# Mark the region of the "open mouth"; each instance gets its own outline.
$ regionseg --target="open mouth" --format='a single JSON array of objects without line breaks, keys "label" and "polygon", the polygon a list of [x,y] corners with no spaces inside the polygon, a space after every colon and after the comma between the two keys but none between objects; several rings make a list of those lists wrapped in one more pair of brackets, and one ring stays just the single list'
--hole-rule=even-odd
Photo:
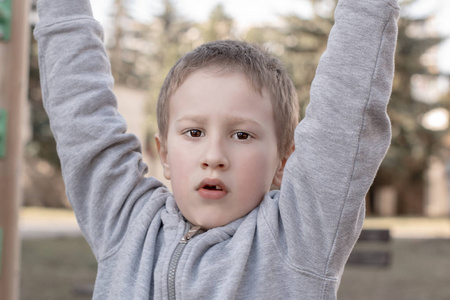
[{"label": "open mouth", "polygon": [[210,190],[224,191],[223,190],[219,185],[206,185],[202,187],[205,189]]},{"label": "open mouth", "polygon": [[223,182],[217,178],[213,179],[207,178],[209,179],[204,179],[198,186],[197,188],[198,192],[202,198],[207,199],[221,199],[227,195],[229,191]]}]

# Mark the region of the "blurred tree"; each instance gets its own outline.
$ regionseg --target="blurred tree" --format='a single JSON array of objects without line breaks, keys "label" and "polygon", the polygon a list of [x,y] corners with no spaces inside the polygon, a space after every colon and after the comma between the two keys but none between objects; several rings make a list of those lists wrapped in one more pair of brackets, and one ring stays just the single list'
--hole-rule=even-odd
[{"label": "blurred tree", "polygon": [[222,40],[226,39],[235,38],[233,20],[225,11],[223,4],[219,3],[218,5],[214,7],[209,16],[208,22],[202,26],[202,34],[204,42],[209,42],[217,40]]},{"label": "blurred tree", "polygon": [[[28,100],[30,127],[30,135],[25,148],[24,155],[24,171],[22,174],[23,190],[24,198],[23,205],[36,205],[52,207],[66,207],[69,205],[64,195],[65,193],[60,170],[60,162],[56,150],[56,143],[51,131],[48,118],[43,106],[40,83],[38,59],[38,46],[36,41],[32,35],[30,35],[30,54],[29,71]],[[36,6],[36,0],[32,0],[31,18],[31,31],[33,31],[37,17]]]},{"label": "blurred tree", "polygon": [[[429,130],[422,126],[421,119],[424,114],[436,107],[450,108],[450,94],[431,101],[417,96],[414,92],[414,82],[422,80],[433,82],[439,79],[441,75],[435,65],[427,61],[427,54],[441,42],[442,38],[425,29],[432,16],[417,18],[404,14],[399,21],[399,33],[396,57],[396,69],[392,97],[388,110],[392,122],[393,134],[392,144],[375,180],[371,193],[386,185],[395,187],[398,193],[398,213],[403,214],[421,214],[423,207],[424,172],[427,168],[430,155],[439,154],[443,148],[441,143],[443,132]],[[164,10],[149,23],[136,22],[127,12],[128,1],[115,0],[115,9],[112,16],[114,30],[107,42],[112,62],[112,69],[117,83],[130,87],[149,90],[148,114],[149,118],[149,137],[156,133],[156,99],[165,76],[176,61],[186,52],[205,42],[219,39],[236,38],[233,19],[227,15],[222,4],[213,9],[207,22],[203,24],[196,24],[182,19],[178,14],[171,0],[163,0]],[[249,41],[262,44],[283,61],[286,65],[298,90],[303,116],[305,108],[309,100],[309,90],[320,56],[325,49],[329,32],[334,22],[333,13],[337,0],[310,0],[314,13],[313,18],[305,19],[294,15],[282,16],[282,26],[260,26],[249,29],[242,37]],[[32,140],[27,147],[27,154],[36,155],[59,167],[54,140],[50,131],[47,117],[42,106],[37,60],[37,45],[32,39],[30,70],[30,86],[29,95],[33,128]],[[402,2],[404,11],[418,0],[406,0]]]},{"label": "blurred tree", "polygon": [[148,26],[144,35],[146,40],[151,41],[152,47],[150,53],[150,64],[148,68],[150,76],[149,81],[149,98],[147,107],[148,125],[148,136],[147,147],[153,140],[154,134],[158,132],[156,118],[156,105],[159,92],[166,76],[170,69],[183,54],[193,49],[200,39],[200,32],[197,25],[182,18],[178,13],[174,5],[172,0],[163,0],[164,9],[162,13],[156,16]]},{"label": "blurred tree", "polygon": [[[60,163],[56,151],[56,144],[51,131],[47,115],[43,107],[40,83],[38,60],[38,46],[36,41],[33,36],[30,36],[30,55],[29,78],[29,84],[28,95],[30,111],[30,117],[32,125],[31,132],[31,140],[27,145],[25,154],[28,156],[37,156],[49,162],[53,166],[60,169]],[[36,1],[33,1],[32,10],[36,14]],[[35,24],[31,24],[31,30],[34,30]]]},{"label": "blurred tree", "polygon": [[149,72],[150,56],[149,51],[152,45],[146,38],[146,34],[148,31],[147,25],[142,22],[136,21],[129,13],[129,7],[135,1],[114,0],[114,4],[110,15],[112,27],[109,37],[106,41],[106,46],[108,50],[111,63],[111,70],[116,84],[126,86],[130,88],[147,89],[149,84],[150,73]]},{"label": "blurred tree", "polygon": [[[264,45],[270,51],[281,59],[287,68],[296,88],[298,93],[301,112],[303,118],[306,107],[309,102],[310,95],[309,94],[311,83],[315,75],[315,71],[321,55],[326,48],[328,36],[334,21],[332,12],[326,14],[323,7],[335,4],[327,0],[313,0],[312,3],[315,13],[312,18],[308,19],[301,18],[296,15],[288,15],[282,17],[282,26],[269,27],[269,26],[251,28],[247,33],[245,38],[249,41]],[[327,8],[332,11],[333,9]]]},{"label": "blurred tree", "polygon": [[[445,107],[449,109],[449,96],[444,97],[439,101],[431,101],[427,99],[420,99],[413,94],[412,83],[417,76],[425,76],[426,80],[430,82],[436,81],[441,76],[434,62],[428,63],[424,57],[431,51],[435,50],[436,46],[442,42],[442,37],[425,29],[434,16],[427,16],[420,19],[404,14],[399,21],[399,30],[398,45],[396,55],[396,70],[392,95],[388,110],[392,122],[393,136],[392,144],[384,161],[381,166],[371,191],[373,197],[377,189],[384,186],[392,186],[396,189],[398,198],[397,209],[399,214],[422,214],[424,205],[424,188],[425,184],[424,175],[427,169],[430,156],[438,154],[442,151],[442,137],[445,132],[433,131],[425,128],[421,122],[422,115],[436,107]],[[314,13],[312,18],[306,20],[294,15],[283,17],[283,27],[254,27],[247,32],[246,39],[253,42],[263,44],[283,61],[287,67],[298,91],[302,117],[309,99],[309,89],[321,54],[325,50],[329,32],[334,22],[333,13],[337,0],[310,0]],[[407,10],[417,0],[402,1],[403,10]]]},{"label": "blurred tree", "polygon": [[[391,119],[393,136],[391,146],[374,182],[374,188],[386,185],[392,185],[397,191],[397,209],[399,214],[411,214],[418,215],[423,213],[424,203],[424,193],[425,183],[424,176],[429,164],[430,155],[438,155],[442,149],[442,142],[443,132],[430,130],[422,126],[422,117],[431,109],[442,106],[450,109],[449,104],[438,99],[422,98],[414,94],[412,83],[420,78],[426,81],[431,85],[442,76],[439,72],[435,61],[427,62],[424,57],[431,51],[436,50],[436,46],[444,40],[434,32],[427,29],[433,16],[417,18],[404,14],[399,21],[399,32],[396,56],[396,70],[391,100],[388,107],[388,113]],[[407,11],[408,7],[418,1],[412,0],[403,3],[403,9]]]}]

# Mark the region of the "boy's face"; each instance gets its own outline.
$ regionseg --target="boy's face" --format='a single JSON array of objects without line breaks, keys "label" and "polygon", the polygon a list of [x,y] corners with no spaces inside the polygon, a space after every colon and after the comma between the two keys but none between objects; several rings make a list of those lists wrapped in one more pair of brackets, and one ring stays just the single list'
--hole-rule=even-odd
[{"label": "boy's face", "polygon": [[267,92],[261,95],[254,90],[244,75],[237,73],[218,76],[203,70],[199,70],[190,75],[174,94],[170,100],[169,112],[170,118],[166,143],[162,144],[158,135],[156,138],[165,177],[171,180],[172,190],[178,207],[187,220],[206,229],[222,226],[247,214],[258,205],[269,190],[272,183],[280,184],[283,166],[278,154],[275,121],[271,102]]}]

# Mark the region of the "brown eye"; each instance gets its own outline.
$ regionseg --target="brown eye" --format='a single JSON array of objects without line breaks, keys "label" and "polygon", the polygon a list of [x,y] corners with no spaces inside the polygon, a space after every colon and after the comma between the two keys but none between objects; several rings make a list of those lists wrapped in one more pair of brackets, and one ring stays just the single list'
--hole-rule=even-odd
[{"label": "brown eye", "polygon": [[244,132],[238,132],[237,134],[236,132],[236,137],[240,140],[245,140],[249,138],[249,134]]},{"label": "brown eye", "polygon": [[201,130],[193,129],[191,130],[189,130],[189,135],[192,137],[197,138],[202,136],[202,132]]}]

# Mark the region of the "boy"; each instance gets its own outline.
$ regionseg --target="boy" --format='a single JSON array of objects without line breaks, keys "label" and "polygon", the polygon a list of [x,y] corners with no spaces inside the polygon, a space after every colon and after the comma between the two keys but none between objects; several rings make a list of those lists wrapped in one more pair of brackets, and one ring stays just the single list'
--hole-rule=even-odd
[{"label": "boy", "polygon": [[[159,134],[156,138],[165,176],[171,180],[173,195],[155,179],[144,177],[146,167],[141,160],[139,143],[133,135],[125,134],[126,125],[117,112],[107,56],[103,48],[101,27],[92,19],[88,0],[39,0],[38,7],[41,20],[34,31],[39,43],[43,99],[57,143],[68,197],[74,208],[81,228],[98,261],[98,270],[94,299],[335,299],[344,265],[360,232],[364,216],[364,197],[389,144],[390,126],[385,112],[392,84],[396,26],[399,10],[397,0],[341,0],[336,11],[336,20],[314,81],[306,117],[295,130],[295,149],[293,153],[291,124],[296,121],[295,93],[283,67],[263,51],[241,42],[219,42],[203,46],[182,58],[169,74],[161,92],[158,106]],[[270,183],[281,184],[280,191],[269,191]]]}]

